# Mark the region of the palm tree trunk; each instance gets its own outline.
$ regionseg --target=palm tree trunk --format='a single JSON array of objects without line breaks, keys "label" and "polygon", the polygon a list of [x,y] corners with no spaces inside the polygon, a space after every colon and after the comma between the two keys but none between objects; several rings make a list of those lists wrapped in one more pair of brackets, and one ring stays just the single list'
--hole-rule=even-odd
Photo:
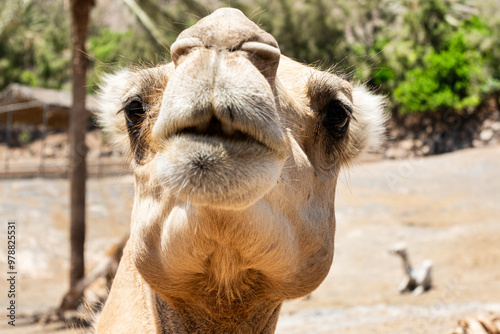
[{"label": "palm tree trunk", "polygon": [[71,112],[69,131],[70,152],[69,156],[70,200],[70,240],[71,244],[70,287],[75,286],[76,282],[84,276],[84,253],[85,231],[85,215],[86,171],[86,158],[87,148],[85,144],[85,136],[87,125],[88,114],[85,107],[87,59],[85,53],[85,44],[89,23],[90,8],[94,5],[94,0],[71,0],[70,7],[72,22],[72,39],[73,43],[72,66],[72,90],[73,104]]}]

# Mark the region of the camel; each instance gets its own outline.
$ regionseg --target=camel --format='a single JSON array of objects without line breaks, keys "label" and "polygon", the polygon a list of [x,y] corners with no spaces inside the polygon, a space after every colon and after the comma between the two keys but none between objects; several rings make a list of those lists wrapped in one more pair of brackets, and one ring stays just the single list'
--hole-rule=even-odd
[{"label": "camel", "polygon": [[58,308],[52,309],[42,313],[36,313],[30,316],[32,323],[38,323],[45,324],[64,320],[68,326],[72,326],[85,327],[91,324],[92,317],[100,308],[107,297],[109,289],[116,273],[123,253],[123,250],[129,238],[128,234],[118,242],[109,247],[96,265],[81,279],[65,293]]},{"label": "camel", "polygon": [[396,244],[388,249],[389,253],[401,257],[405,276],[398,287],[398,293],[404,293],[411,292],[415,295],[419,295],[431,288],[432,284],[432,275],[433,260],[424,260],[421,265],[415,268],[412,267],[409,260],[407,252],[407,244],[403,242]]},{"label": "camel", "polygon": [[479,316],[473,317],[469,316],[463,318],[458,321],[458,327],[454,330],[448,333],[451,334],[500,334],[500,315],[491,314],[488,316]]},{"label": "camel", "polygon": [[[91,303],[90,298],[86,297],[84,298],[86,290],[100,279],[104,278],[108,290],[117,272],[119,263],[123,254],[123,250],[129,237],[127,234],[119,242],[114,244],[107,250],[105,254],[95,266],[81,279],[77,282],[75,286],[70,288],[68,292],[65,294],[59,307],[58,313],[63,317],[64,313],[74,311],[82,302]],[[93,299],[98,301],[103,298],[94,297]]]},{"label": "camel", "polygon": [[238,10],[223,7],[182,32],[170,48],[172,61],[156,67],[122,70],[105,78],[100,95],[101,106],[97,118],[114,142],[129,154],[135,179],[135,191],[130,235],[108,298],[96,326],[97,333],[272,333],[275,329],[280,308],[284,300],[305,296],[318,287],[328,273],[333,259],[335,226],[334,203],[336,184],[340,169],[353,161],[380,138],[384,121],[383,98],[328,71],[322,71],[299,63],[282,55],[274,37],[261,29]]}]

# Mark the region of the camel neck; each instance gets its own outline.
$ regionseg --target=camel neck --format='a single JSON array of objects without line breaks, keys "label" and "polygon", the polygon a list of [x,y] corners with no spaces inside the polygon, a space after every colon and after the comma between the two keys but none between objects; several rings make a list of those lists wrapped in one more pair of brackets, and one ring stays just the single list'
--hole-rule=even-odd
[{"label": "camel neck", "polygon": [[400,256],[402,260],[403,264],[403,268],[405,272],[409,275],[411,275],[412,270],[412,266],[411,265],[407,254],[400,254]]},{"label": "camel neck", "polygon": [[158,294],[154,293],[154,301],[156,308],[156,312],[158,319],[159,333],[177,333],[181,334],[194,333],[274,333],[276,326],[281,306],[281,302],[276,302],[264,301],[256,305],[251,305],[241,302],[232,302],[231,305],[220,305],[221,311],[214,314],[210,314],[205,310],[190,303],[184,303],[181,301],[176,301],[170,302],[163,299]]},{"label": "camel neck", "polygon": [[[133,264],[130,257],[130,249],[126,247],[119,269],[108,298],[101,315],[101,319],[106,319],[98,322],[96,333],[156,333],[160,334],[173,333],[181,334],[194,333],[274,333],[282,301],[273,299],[270,300],[254,294],[254,298],[245,297],[227,302],[223,300],[216,301],[208,295],[198,297],[194,295],[189,301],[182,299],[171,299],[163,298],[146,283]],[[112,318],[116,321],[108,321]]]}]

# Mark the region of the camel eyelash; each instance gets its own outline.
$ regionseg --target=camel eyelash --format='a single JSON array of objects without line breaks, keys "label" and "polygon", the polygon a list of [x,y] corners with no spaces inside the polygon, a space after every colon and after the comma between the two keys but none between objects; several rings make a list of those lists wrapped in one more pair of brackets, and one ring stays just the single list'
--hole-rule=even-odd
[{"label": "camel eyelash", "polygon": [[142,109],[143,107],[144,112],[146,112],[150,109],[150,105],[144,102],[144,100],[139,96],[136,96],[129,98],[123,102],[122,107],[115,113],[118,114],[125,111],[129,107],[131,103],[136,102],[138,102],[142,104]]}]

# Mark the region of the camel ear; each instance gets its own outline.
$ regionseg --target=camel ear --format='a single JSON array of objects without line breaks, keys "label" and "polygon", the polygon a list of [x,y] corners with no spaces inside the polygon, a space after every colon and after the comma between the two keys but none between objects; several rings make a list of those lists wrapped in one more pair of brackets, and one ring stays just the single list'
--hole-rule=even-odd
[{"label": "camel ear", "polygon": [[113,74],[104,75],[102,82],[99,87],[98,100],[99,104],[99,108],[95,115],[98,123],[102,128],[107,140],[116,146],[125,153],[129,153],[130,149],[128,133],[123,113],[119,112],[123,107],[123,100],[130,90],[130,79],[133,72],[127,70],[123,70]]},{"label": "camel ear", "polygon": [[353,114],[355,119],[350,123],[348,151],[351,159],[355,159],[363,155],[363,153],[380,146],[385,130],[385,126],[388,116],[384,109],[385,106],[384,97],[372,93],[363,86],[355,86],[352,93],[354,107]]}]

